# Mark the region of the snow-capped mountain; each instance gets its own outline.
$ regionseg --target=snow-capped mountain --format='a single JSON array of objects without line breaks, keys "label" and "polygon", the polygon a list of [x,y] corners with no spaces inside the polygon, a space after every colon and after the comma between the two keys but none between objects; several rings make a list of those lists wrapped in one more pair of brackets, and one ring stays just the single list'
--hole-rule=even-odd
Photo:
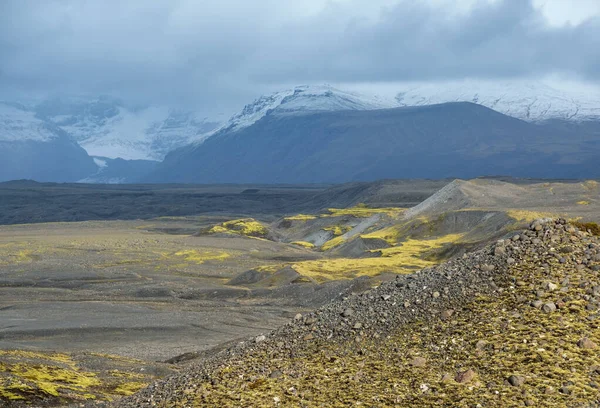
[{"label": "snow-capped mountain", "polygon": [[304,85],[260,97],[253,102],[245,106],[242,111],[230,118],[219,130],[237,131],[250,126],[268,114],[282,114],[307,113],[321,111],[366,110],[384,109],[398,106],[397,102],[392,98],[387,99],[373,95],[355,93],[343,91],[327,85],[315,86]]},{"label": "snow-capped mountain", "polygon": [[553,119],[572,121],[579,121],[600,120],[600,91],[592,89],[586,92],[558,89],[542,82],[517,80],[513,81],[484,81],[466,80],[462,81],[440,83],[410,84],[399,90],[396,99],[398,106],[421,106],[449,102],[470,102],[482,105],[507,115],[531,122],[540,122]]},{"label": "snow-capped mountain", "polygon": [[96,171],[97,166],[89,155],[66,132],[55,125],[42,120],[36,117],[34,112],[22,105],[11,103],[0,102],[0,181],[19,179],[34,179],[40,181],[75,181]]},{"label": "snow-capped mountain", "polygon": [[97,99],[72,98],[50,99],[36,105],[33,108],[37,117],[53,123],[73,136],[82,147],[92,156],[133,160],[162,160],[167,153],[176,148],[201,140],[207,136],[218,124],[191,112],[174,110],[164,107],[150,107],[132,108],[113,98],[102,97]]},{"label": "snow-capped mountain", "polygon": [[531,122],[538,122],[554,119],[573,121],[600,120],[600,93],[592,91],[584,92],[560,90],[542,82],[532,81],[484,81],[466,80],[453,82],[397,85],[389,85],[383,94],[375,87],[371,89],[362,87],[360,92],[343,91],[328,85],[314,86],[300,86],[260,97],[246,106],[238,113],[234,115],[214,133],[225,131],[238,131],[250,126],[268,114],[282,114],[307,113],[320,111],[371,110],[410,106],[422,106],[450,102],[469,102],[479,104],[507,115]]},{"label": "snow-capped mountain", "polygon": [[23,105],[16,103],[0,102],[0,141],[8,142],[11,141],[27,141],[48,142],[61,136],[55,130],[44,121],[36,118],[35,113]]}]

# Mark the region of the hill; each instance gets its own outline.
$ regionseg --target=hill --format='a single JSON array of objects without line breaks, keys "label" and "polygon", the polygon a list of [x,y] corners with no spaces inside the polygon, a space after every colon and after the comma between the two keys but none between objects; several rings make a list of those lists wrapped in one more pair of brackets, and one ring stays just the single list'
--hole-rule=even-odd
[{"label": "hill", "polygon": [[178,149],[168,155],[146,181],[158,182],[243,183],[293,183],[363,181],[385,178],[437,178],[454,177],[469,178],[485,175],[573,178],[600,176],[600,170],[595,164],[600,148],[594,138],[562,128],[541,126],[515,119],[473,103],[449,103],[438,105],[377,110],[321,112],[269,113],[251,125],[239,130],[222,130],[201,144]]},{"label": "hill", "polygon": [[600,270],[600,238],[560,220],[535,222],[526,230],[462,258],[384,283],[377,288],[333,303],[307,315],[297,315],[294,320],[278,330],[235,345],[177,375],[158,382],[134,396],[117,402],[114,407],[233,405],[304,406],[318,405],[341,406],[360,403],[384,406],[593,406],[600,402],[597,379],[600,360],[596,351],[600,342],[597,324],[598,294],[597,277]]}]

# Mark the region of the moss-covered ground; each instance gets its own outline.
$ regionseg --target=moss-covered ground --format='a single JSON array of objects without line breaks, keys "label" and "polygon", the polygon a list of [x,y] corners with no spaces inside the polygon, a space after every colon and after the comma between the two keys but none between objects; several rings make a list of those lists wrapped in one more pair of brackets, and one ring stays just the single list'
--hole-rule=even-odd
[{"label": "moss-covered ground", "polygon": [[7,406],[21,402],[28,404],[34,404],[54,406],[77,402],[93,400],[111,400],[118,397],[131,395],[157,378],[138,369],[145,364],[140,361],[113,356],[105,356],[92,354],[73,356],[66,354],[19,350],[0,350],[0,406]]},{"label": "moss-covered ground", "polygon": [[419,239],[409,239],[395,246],[379,250],[372,250],[373,253],[380,252],[380,256],[357,258],[333,258],[295,263],[291,266],[300,274],[320,282],[339,279],[349,279],[361,276],[376,276],[386,272],[401,274],[411,273],[422,268],[438,264],[442,261],[435,257],[436,251],[445,246],[459,243],[463,234],[450,234],[444,236]]},{"label": "moss-covered ground", "polygon": [[263,238],[268,235],[268,230],[264,225],[252,218],[247,218],[243,219],[238,219],[224,222],[209,229],[208,233],[228,233],[251,237]]},{"label": "moss-covered ground", "polygon": [[[356,330],[358,338],[341,342],[323,340],[307,341],[305,345],[292,352],[284,350],[268,355],[252,354],[223,366],[215,372],[210,382],[199,383],[188,396],[186,406],[300,406],[453,407],[575,407],[592,406],[600,397],[600,355],[595,345],[600,345],[599,313],[593,296],[598,286],[598,273],[569,262],[562,264],[556,259],[544,260],[533,257],[525,263],[513,266],[502,283],[506,289],[500,293],[476,297],[465,303],[462,310],[446,319],[436,317],[403,325],[388,337],[376,339],[372,332]],[[530,304],[535,301],[556,302],[560,308],[548,313]],[[457,380],[457,375],[471,369],[474,377],[462,383]],[[588,339],[593,346],[582,347],[582,339]],[[547,290],[549,282],[557,286]]]}]

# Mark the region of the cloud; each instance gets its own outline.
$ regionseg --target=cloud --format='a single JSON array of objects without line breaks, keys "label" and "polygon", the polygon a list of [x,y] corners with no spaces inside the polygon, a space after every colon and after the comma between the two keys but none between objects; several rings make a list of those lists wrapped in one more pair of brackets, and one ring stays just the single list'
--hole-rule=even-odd
[{"label": "cloud", "polygon": [[[243,0],[200,1],[186,0],[115,0],[93,1],[65,0],[5,0],[0,3],[0,87],[22,91],[110,94],[139,101],[209,105],[212,109],[231,106],[280,83],[392,81],[456,79],[467,77],[499,78],[514,77],[536,77],[552,74],[565,74],[596,82],[600,82],[600,18],[588,1],[589,18],[578,9],[577,24],[558,24],[547,17],[553,0],[546,0],[545,8],[525,0],[478,0],[417,2],[409,0],[307,0],[303,3],[268,0],[247,1]],[[555,6],[554,17],[566,9]]]}]

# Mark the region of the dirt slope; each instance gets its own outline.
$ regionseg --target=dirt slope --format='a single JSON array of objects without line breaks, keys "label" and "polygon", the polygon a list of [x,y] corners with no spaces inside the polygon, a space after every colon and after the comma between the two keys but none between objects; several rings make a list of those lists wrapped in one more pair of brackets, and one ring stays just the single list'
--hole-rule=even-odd
[{"label": "dirt slope", "polygon": [[359,403],[369,406],[571,406],[596,406],[600,401],[598,378],[600,371],[598,313],[600,294],[600,239],[588,232],[578,230],[562,220],[533,223],[528,230],[479,251],[436,267],[398,278],[370,291],[329,305],[305,316],[298,316],[282,328],[239,344],[189,368],[183,373],[158,382],[136,395],[114,403],[116,407],[187,406],[346,406]]}]

